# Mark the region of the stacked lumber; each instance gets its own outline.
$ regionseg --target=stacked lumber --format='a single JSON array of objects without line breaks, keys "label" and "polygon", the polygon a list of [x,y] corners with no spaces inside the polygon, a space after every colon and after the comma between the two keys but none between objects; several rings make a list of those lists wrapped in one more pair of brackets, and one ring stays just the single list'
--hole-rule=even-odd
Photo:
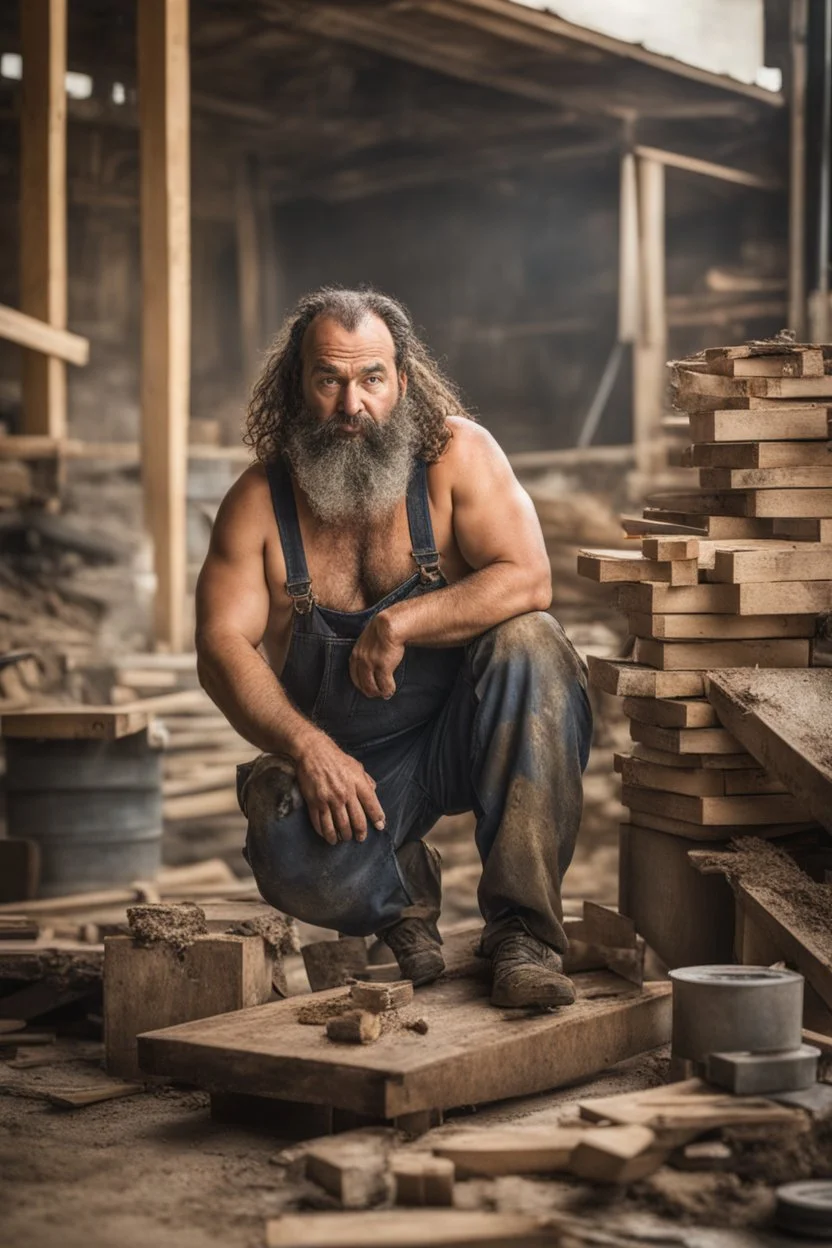
[{"label": "stacked lumber", "polygon": [[[622,828],[621,910],[636,919],[640,932],[670,965],[731,957],[727,889],[704,888],[686,860],[686,850],[747,835],[778,838],[815,829],[810,811],[738,741],[706,696],[707,673],[729,668],[805,670],[811,666],[818,614],[832,609],[832,461],[828,425],[832,385],[825,358],[832,350],[778,340],[710,350],[674,366],[675,404],[687,414],[691,440],[685,460],[699,471],[700,489],[650,496],[641,521],[628,521],[628,532],[640,541],[640,551],[588,550],[579,554],[579,571],[593,580],[617,585],[617,600],[635,644],[628,661],[590,660],[591,679],[602,690],[622,696],[633,745],[615,759],[631,821]],[[651,877],[658,861],[674,876],[673,903],[660,916]]]}]

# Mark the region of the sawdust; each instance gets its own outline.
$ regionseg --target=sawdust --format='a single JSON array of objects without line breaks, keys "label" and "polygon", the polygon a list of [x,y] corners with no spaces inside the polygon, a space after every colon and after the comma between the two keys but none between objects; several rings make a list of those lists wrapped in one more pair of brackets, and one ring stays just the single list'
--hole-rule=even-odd
[{"label": "sawdust", "polygon": [[208,928],[204,912],[196,903],[185,901],[171,904],[145,904],[127,907],[127,918],[131,936],[138,945],[168,944],[181,959],[197,937],[208,934]]},{"label": "sawdust", "polygon": [[774,1185],[810,1178],[832,1178],[832,1120],[807,1119],[798,1126],[785,1126],[777,1130],[770,1127],[740,1127],[722,1130],[722,1137],[732,1151],[731,1170],[742,1178],[759,1181]]},{"label": "sawdust", "polygon": [[813,881],[783,850],[757,838],[749,837],[732,840],[732,853],[705,853],[700,861],[708,872],[723,871],[732,883],[751,887],[765,907],[770,900],[772,911],[790,927],[798,937],[801,932],[811,937],[817,953],[827,964],[832,964],[832,885]]},{"label": "sawdust", "polygon": [[347,993],[342,996],[324,1001],[313,1000],[300,1006],[296,1013],[296,1020],[299,1024],[319,1026],[323,1027],[330,1020],[354,1009],[354,1004]]},{"label": "sawdust", "polygon": [[300,945],[297,927],[294,920],[275,912],[274,915],[248,919],[230,925],[225,930],[226,934],[245,936],[259,935],[270,948],[279,956],[295,954],[300,953]]},{"label": "sawdust", "polygon": [[633,1186],[627,1193],[627,1203],[654,1214],[682,1222],[725,1227],[755,1227],[765,1224],[771,1217],[774,1204],[774,1192],[761,1183],[743,1181],[737,1174],[690,1171],[677,1171],[664,1167],[649,1178]]}]

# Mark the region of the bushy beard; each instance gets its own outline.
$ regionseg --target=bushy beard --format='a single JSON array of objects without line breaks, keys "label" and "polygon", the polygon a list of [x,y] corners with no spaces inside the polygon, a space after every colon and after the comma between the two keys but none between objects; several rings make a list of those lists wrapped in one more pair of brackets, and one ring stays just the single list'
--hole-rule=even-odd
[{"label": "bushy beard", "polygon": [[417,446],[417,432],[414,404],[405,395],[396,404],[383,425],[362,414],[352,419],[351,424],[359,426],[360,433],[347,437],[338,430],[342,419],[335,417],[321,424],[304,406],[284,436],[284,447],[297,481],[316,516],[325,523],[379,518],[390,513],[405,496]]}]

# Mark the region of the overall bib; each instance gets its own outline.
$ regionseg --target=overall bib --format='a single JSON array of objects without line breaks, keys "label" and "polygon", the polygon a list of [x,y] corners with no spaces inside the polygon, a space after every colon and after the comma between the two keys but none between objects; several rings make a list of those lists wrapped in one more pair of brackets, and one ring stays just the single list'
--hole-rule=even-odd
[{"label": "overall bib", "polygon": [[484,949],[517,923],[558,951],[565,949],[559,883],[573,853],[582,805],[581,775],[588,756],[592,725],[583,664],[554,618],[540,612],[506,621],[464,646],[433,648],[408,645],[394,676],[397,691],[390,700],[366,698],[350,680],[349,661],[353,644],[375,614],[399,602],[445,588],[430,517],[426,463],[417,459],[407,490],[407,512],[415,571],[410,578],[375,605],[359,612],[338,612],[317,604],[309,577],[289,469],[281,459],[267,470],[287,572],[286,588],[295,605],[292,639],[280,682],[297,708],[363,765],[375,782],[387,825],[382,832],[370,826],[366,841],[330,845],[316,834],[296,785],[284,784],[277,797],[269,755],[238,769],[238,791],[248,822],[246,853],[264,898],[287,915],[350,935],[376,934],[404,917],[422,917],[435,926],[441,898],[438,854],[422,840],[441,815],[473,810],[477,817],[476,843],[484,866],[478,897],[486,923]]}]

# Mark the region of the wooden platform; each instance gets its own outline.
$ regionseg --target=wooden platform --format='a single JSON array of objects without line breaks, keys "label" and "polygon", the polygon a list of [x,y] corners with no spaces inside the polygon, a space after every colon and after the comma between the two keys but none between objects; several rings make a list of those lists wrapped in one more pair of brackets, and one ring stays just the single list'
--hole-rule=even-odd
[{"label": "wooden platform", "polygon": [[[325,1105],[387,1119],[430,1109],[444,1109],[532,1094],[574,1082],[669,1040],[671,1015],[670,984],[658,983],[639,989],[607,971],[575,975],[580,998],[574,1006],[544,1014],[494,1010],[487,1001],[488,981],[472,975],[453,976],[417,991],[414,1007],[429,1026],[426,1036],[392,1029],[367,1046],[336,1044],[326,1038],[323,1028],[297,1022],[298,1010],[314,998],[298,997],[140,1035],[138,1061],[145,1072],[189,1081],[216,1092],[241,1093]],[[321,1003],[343,995],[343,988],[313,995]]]},{"label": "wooden platform", "polygon": [[768,671],[738,670],[708,673],[708,697],[723,723],[761,764],[786,787],[811,815],[832,833],[832,764],[828,745],[832,737],[832,670],[810,669],[805,671]]}]

